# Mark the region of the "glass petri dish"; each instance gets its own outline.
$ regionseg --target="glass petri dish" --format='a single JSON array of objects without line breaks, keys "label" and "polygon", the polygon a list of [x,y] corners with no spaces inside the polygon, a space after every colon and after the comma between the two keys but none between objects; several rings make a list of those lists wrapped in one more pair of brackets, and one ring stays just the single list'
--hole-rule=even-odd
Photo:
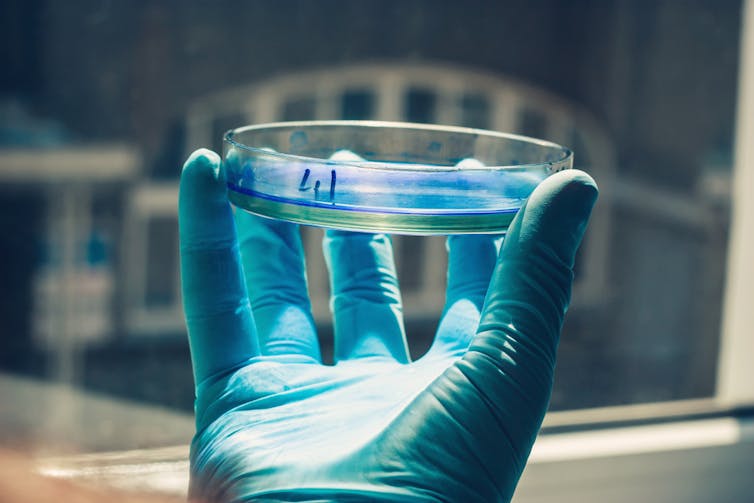
[{"label": "glass petri dish", "polygon": [[516,135],[460,127],[369,121],[309,121],[275,123],[243,127],[226,132],[224,139],[224,169],[231,203],[256,215],[298,223],[354,231],[423,235],[442,234],[503,233],[523,203],[537,185],[552,173],[573,167],[571,150],[551,142]]}]

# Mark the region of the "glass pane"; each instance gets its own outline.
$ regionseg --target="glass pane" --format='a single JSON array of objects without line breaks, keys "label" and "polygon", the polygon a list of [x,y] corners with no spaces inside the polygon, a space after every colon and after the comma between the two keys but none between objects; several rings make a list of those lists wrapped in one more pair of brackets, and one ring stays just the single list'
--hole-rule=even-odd
[{"label": "glass pane", "polygon": [[399,252],[395,258],[401,289],[404,292],[413,292],[418,291],[422,288],[424,277],[425,250],[424,249],[427,242],[425,238],[414,236],[401,236],[394,238],[394,242],[398,240],[400,241],[398,248]]},{"label": "glass pane", "polygon": [[309,96],[299,96],[291,98],[283,103],[281,114],[281,120],[288,121],[313,120],[316,112],[315,109],[316,103],[313,97]]},{"label": "glass pane", "polygon": [[174,305],[177,300],[178,285],[176,283],[177,278],[176,269],[176,252],[178,248],[177,222],[175,218],[169,217],[154,217],[149,220],[147,225],[148,261],[146,265],[146,284],[144,304],[147,309],[157,308]]},{"label": "glass pane", "polygon": [[468,127],[487,129],[490,127],[490,119],[491,113],[489,99],[483,94],[466,94],[461,97],[461,125]]},{"label": "glass pane", "polygon": [[344,93],[341,99],[341,118],[348,120],[364,120],[373,118],[374,112],[374,94],[368,91],[350,90]]},{"label": "glass pane", "polygon": [[586,145],[584,137],[584,133],[577,128],[573,128],[569,136],[569,141],[568,145],[574,153],[574,166],[583,169],[587,169],[592,166],[592,160],[590,156],[590,150]]},{"label": "glass pane", "polygon": [[526,136],[537,138],[544,138],[546,133],[547,119],[544,111],[531,108],[525,108],[520,112],[519,121],[517,128],[517,132]]},{"label": "glass pane", "polygon": [[425,123],[433,122],[436,114],[436,96],[434,92],[429,89],[421,88],[410,88],[406,94],[404,100],[404,112],[405,118],[408,122]]}]

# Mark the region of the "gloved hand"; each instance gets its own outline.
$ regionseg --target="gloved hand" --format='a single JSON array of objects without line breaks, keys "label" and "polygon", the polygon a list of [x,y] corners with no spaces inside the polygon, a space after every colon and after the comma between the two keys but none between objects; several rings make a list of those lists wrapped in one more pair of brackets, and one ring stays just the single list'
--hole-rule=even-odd
[{"label": "gloved hand", "polygon": [[237,234],[218,155],[201,149],[188,158],[181,177],[179,210],[183,293],[196,387],[196,434],[191,447],[190,497],[208,501],[389,501],[502,502],[511,499],[548,405],[561,323],[570,298],[573,260],[598,192],[592,179],[577,170],[560,172],[543,181],[517,215],[503,242],[496,236],[456,236],[448,238],[449,263],[446,305],[434,343],[425,357],[410,363],[403,327],[401,300],[388,236],[328,231],[323,245],[331,275],[335,365],[322,365],[307,293],[302,248],[297,226],[237,212]]}]

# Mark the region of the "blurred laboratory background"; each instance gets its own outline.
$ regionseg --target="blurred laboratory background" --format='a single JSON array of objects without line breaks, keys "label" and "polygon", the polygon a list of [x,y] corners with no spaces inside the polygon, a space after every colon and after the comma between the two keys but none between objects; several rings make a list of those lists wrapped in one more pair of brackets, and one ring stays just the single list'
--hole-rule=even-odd
[{"label": "blurred laboratory background", "polygon": [[[0,4],[0,390],[0,441],[73,450],[106,450],[168,445],[190,436],[193,387],[180,293],[177,232],[177,183],[183,159],[196,147],[221,148],[222,132],[236,126],[282,120],[327,119],[373,119],[452,124],[520,133],[559,142],[575,150],[575,165],[595,177],[602,193],[577,261],[573,299],[561,341],[551,411],[573,413],[642,404],[709,403],[716,395],[729,237],[742,27],[741,0],[522,0],[240,1],[3,0]],[[410,345],[417,358],[429,346],[442,307],[446,259],[443,238],[398,237],[394,239]],[[327,276],[321,252],[321,229],[302,228],[314,314],[326,355],[332,355]],[[131,431],[117,421],[138,410],[147,418]],[[74,434],[52,418],[60,415],[87,428]],[[44,399],[57,406],[29,421],[28,417]]]}]

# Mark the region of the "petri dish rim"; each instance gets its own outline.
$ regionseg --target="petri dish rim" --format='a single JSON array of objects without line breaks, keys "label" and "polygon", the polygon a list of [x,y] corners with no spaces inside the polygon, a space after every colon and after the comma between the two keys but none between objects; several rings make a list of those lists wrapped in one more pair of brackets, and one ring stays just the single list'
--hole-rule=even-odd
[{"label": "petri dish rim", "polygon": [[[275,122],[243,126],[229,130],[223,136],[223,168],[226,172],[229,201],[237,207],[259,216],[301,224],[359,232],[384,232],[413,235],[485,234],[504,233],[525,200],[537,184],[558,171],[572,168],[573,154],[571,150],[554,142],[516,134],[455,126],[382,121],[316,120]],[[345,135],[354,134],[353,153],[365,152],[367,159],[332,159],[326,154],[349,149],[348,143],[337,140],[341,133]],[[378,157],[381,146],[371,147],[359,143],[358,137],[379,142],[384,130],[398,142],[385,149],[386,157]],[[489,155],[459,155],[481,140],[483,146],[498,145]],[[324,133],[313,139],[312,149],[306,149],[307,139],[303,137],[293,144],[294,135],[307,131]],[[508,148],[537,154],[525,154],[523,162],[503,153]],[[463,159],[481,159],[485,164],[477,166],[458,163],[456,157]],[[396,153],[404,157],[415,152],[410,161],[393,160]],[[269,159],[255,165],[247,165],[245,159]],[[450,152],[437,150],[447,138]],[[422,149],[437,153],[421,158]],[[412,151],[414,139],[419,139],[418,149]],[[433,180],[432,173],[436,174],[441,181]],[[371,180],[369,172],[379,176]]]},{"label": "petri dish rim", "polygon": [[[379,171],[434,172],[463,171],[524,171],[537,168],[568,164],[574,153],[566,147],[551,141],[510,133],[457,126],[387,121],[339,120],[314,120],[309,121],[274,122],[244,126],[228,130],[223,136],[224,141],[237,148],[257,154],[304,162],[323,163],[334,166],[357,166],[362,169]],[[260,147],[253,147],[235,139],[237,135],[250,132],[263,130],[292,128],[327,127],[330,126],[339,127],[380,128],[389,128],[466,134],[518,141],[562,152],[562,157],[552,161],[511,165],[486,165],[478,167],[460,167],[456,165],[441,166],[434,164],[420,164],[414,163],[407,165],[389,162],[370,161],[334,160],[318,157],[311,157],[275,151]]]}]

